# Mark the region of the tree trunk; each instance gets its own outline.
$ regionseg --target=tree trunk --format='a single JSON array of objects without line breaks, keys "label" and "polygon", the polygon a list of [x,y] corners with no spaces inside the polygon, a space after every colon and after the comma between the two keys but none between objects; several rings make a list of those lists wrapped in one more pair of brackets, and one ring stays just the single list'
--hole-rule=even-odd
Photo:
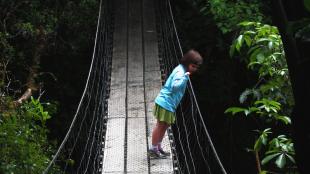
[{"label": "tree trunk", "polygon": [[255,151],[255,155],[257,168],[259,174],[261,173],[261,169],[260,160],[259,156],[258,151]]},{"label": "tree trunk", "polygon": [[300,20],[304,18],[309,18],[309,12],[306,12],[303,4],[303,0],[286,1],[284,0],[271,0],[274,11],[273,18],[279,29],[281,35],[285,50],[286,58],[288,66],[295,101],[295,105],[293,111],[291,115],[292,121],[292,135],[294,142],[294,146],[296,154],[295,156],[297,164],[300,174],[310,174],[310,163],[308,159],[310,152],[310,136],[309,115],[309,111],[310,85],[310,79],[308,75],[306,75],[310,73],[310,45],[308,41],[297,45],[296,39],[293,34],[288,31],[289,22],[296,21]]},{"label": "tree trunk", "polygon": [[39,73],[40,63],[42,51],[44,50],[46,43],[46,35],[42,26],[39,26],[37,30],[37,34],[34,52],[33,57],[32,66],[31,64],[30,70],[27,81],[27,88],[23,95],[16,101],[14,102],[18,105],[22,104],[23,102],[27,100],[37,91],[38,91],[39,87],[38,82],[37,84],[36,79]]}]

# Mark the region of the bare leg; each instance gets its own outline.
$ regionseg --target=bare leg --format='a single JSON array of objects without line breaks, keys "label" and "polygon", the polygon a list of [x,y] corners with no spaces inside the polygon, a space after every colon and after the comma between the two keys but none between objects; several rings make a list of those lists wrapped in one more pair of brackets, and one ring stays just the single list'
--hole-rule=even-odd
[{"label": "bare leg", "polygon": [[160,137],[159,142],[162,142],[163,139],[166,132],[166,131],[170,125],[164,122],[162,122],[162,126],[161,124],[162,128],[160,133]]},{"label": "bare leg", "polygon": [[156,125],[153,130],[152,137],[152,145],[156,145],[160,142],[161,142],[164,136],[167,129],[170,125],[164,122],[158,121],[157,121]]}]

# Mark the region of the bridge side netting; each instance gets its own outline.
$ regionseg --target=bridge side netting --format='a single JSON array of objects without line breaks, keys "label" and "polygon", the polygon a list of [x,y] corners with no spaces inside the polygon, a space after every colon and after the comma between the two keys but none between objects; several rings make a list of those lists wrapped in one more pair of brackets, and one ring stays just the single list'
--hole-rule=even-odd
[{"label": "bridge side netting", "polygon": [[107,100],[109,96],[110,89],[110,80],[113,34],[111,6],[106,0],[101,0],[100,3],[98,18],[96,35],[92,59],[85,87],[77,109],[70,126],[64,138],[52,160],[48,165],[44,172],[45,173],[68,173],[98,173],[101,168],[101,162],[103,155],[103,146],[105,131],[105,119],[107,115]]},{"label": "bridge side netting", "polygon": [[[173,141],[172,142],[175,173],[194,174],[198,174],[202,173],[209,174],[218,174],[222,173],[227,174],[218,156],[206,126],[205,120],[200,111],[191,81],[189,80],[186,93],[177,110],[176,117],[176,122],[169,131],[170,137]],[[168,76],[175,66],[179,64],[179,60],[183,55],[182,48],[178,36],[175,25],[172,11],[170,1],[155,1],[156,7],[156,19],[159,44],[159,53],[161,68],[163,79],[168,78]]]}]

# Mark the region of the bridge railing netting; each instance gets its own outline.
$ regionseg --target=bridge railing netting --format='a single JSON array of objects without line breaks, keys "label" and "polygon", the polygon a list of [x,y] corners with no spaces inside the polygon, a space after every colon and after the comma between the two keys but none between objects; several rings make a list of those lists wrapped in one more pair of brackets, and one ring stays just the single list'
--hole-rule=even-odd
[{"label": "bridge railing netting", "polygon": [[[191,81],[189,81],[186,93],[177,110],[176,117],[176,122],[169,131],[170,137],[173,141],[172,145],[173,157],[175,169],[175,173],[194,174],[198,174],[202,173],[209,174],[217,174],[226,173],[226,172],[218,156],[206,126],[205,119],[206,116],[201,114],[193,88]],[[170,0],[166,1],[155,1],[156,7],[156,20],[158,36],[159,55],[163,80],[163,82],[174,68],[179,64],[179,60],[183,55],[181,44],[177,33],[170,1]]]},{"label": "bridge railing netting", "polygon": [[102,165],[104,134],[105,136],[105,120],[107,116],[108,109],[107,100],[109,96],[110,88],[110,79],[113,43],[113,27],[112,4],[110,4],[108,0],[101,0],[99,10],[96,35],[92,59],[86,84],[77,109],[67,133],[52,160],[48,165],[44,173],[67,173],[98,173]]}]

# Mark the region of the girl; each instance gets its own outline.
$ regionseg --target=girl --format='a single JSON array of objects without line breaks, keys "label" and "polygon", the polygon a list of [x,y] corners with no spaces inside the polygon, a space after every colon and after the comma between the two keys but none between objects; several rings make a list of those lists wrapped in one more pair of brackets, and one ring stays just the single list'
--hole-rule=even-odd
[{"label": "girl", "polygon": [[171,154],[164,151],[161,146],[161,142],[163,138],[168,127],[175,122],[175,113],[176,109],[182,98],[185,92],[186,87],[189,76],[197,71],[203,60],[199,53],[191,48],[181,59],[180,64],[176,67],[174,69],[165,83],[155,100],[155,106],[153,111],[154,115],[157,120],[157,122],[153,130],[152,135],[152,144],[149,150],[149,154],[151,158],[165,158]]}]

